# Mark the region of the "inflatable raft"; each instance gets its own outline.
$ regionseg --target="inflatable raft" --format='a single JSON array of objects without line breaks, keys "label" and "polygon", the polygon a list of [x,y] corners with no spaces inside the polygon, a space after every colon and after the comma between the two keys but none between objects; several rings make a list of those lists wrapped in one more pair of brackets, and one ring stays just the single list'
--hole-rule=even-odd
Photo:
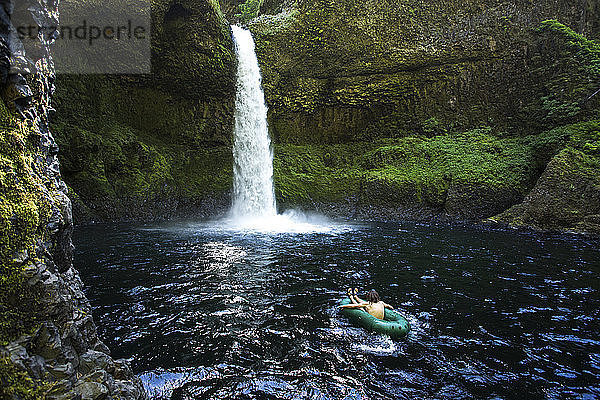
[{"label": "inflatable raft", "polygon": [[[362,309],[360,308],[340,308],[343,315],[347,316],[352,323],[373,332],[387,335],[393,338],[400,338],[406,336],[410,330],[409,322],[402,316],[394,310],[386,309],[384,319],[381,320],[371,315]],[[338,305],[344,305],[351,304],[351,300],[349,298],[345,298]]]}]

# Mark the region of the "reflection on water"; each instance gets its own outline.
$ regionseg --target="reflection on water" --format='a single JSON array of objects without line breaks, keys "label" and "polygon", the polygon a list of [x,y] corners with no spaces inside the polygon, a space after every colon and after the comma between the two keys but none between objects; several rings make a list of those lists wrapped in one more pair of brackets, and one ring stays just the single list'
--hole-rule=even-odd
[{"label": "reflection on water", "polygon": [[[244,231],[224,224],[193,223],[138,227],[101,225],[78,228],[76,266],[80,268],[101,334],[116,356],[130,358],[153,398],[194,399],[296,399],[499,398],[512,399],[595,398],[600,396],[599,284],[600,254],[597,242],[582,238],[534,235],[456,227],[401,224],[320,224],[326,230],[306,229],[302,233],[273,229]],[[396,305],[411,323],[412,330],[407,339],[396,341],[351,326],[338,314],[335,303],[349,286],[378,289],[386,302]]]},{"label": "reflection on water", "polygon": [[231,235],[263,235],[263,239],[270,237],[265,235],[288,234],[311,234],[315,233],[326,234],[337,234],[350,231],[354,228],[347,224],[335,222],[319,214],[312,214],[294,210],[288,210],[281,214],[253,216],[245,216],[227,217],[216,221],[180,223],[168,225],[148,227],[143,229],[150,230],[169,231],[175,233],[187,233],[193,235],[209,234],[209,235],[225,233]]}]

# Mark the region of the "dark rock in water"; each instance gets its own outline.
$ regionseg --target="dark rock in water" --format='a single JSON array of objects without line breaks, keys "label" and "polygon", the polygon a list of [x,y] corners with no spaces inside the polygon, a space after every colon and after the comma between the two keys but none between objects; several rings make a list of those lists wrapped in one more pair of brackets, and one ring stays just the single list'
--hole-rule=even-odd
[{"label": "dark rock in water", "polygon": [[80,395],[82,400],[101,400],[106,399],[109,392],[107,387],[101,383],[93,382],[83,382],[80,384],[76,385],[73,391],[74,392]]},{"label": "dark rock in water", "polygon": [[100,368],[109,372],[113,373],[115,370],[115,362],[106,353],[93,350],[88,350],[87,352],[80,356],[80,370],[84,373],[88,373],[92,371],[96,368]]},{"label": "dark rock in water", "polygon": [[58,167],[57,146],[48,124],[50,101],[55,79],[47,43],[38,42],[33,51],[27,51],[16,39],[7,34],[13,12],[18,12],[39,24],[49,24],[57,14],[57,3],[53,1],[27,1],[18,3],[2,0],[0,4],[0,64],[1,70],[0,143],[3,159],[2,164],[1,221],[0,254],[3,278],[0,284],[0,317],[2,324],[0,331],[0,374],[8,385],[0,387],[0,398],[97,399],[145,399],[146,395],[140,382],[122,362],[118,364],[109,357],[107,347],[99,340],[79,275],[72,265],[73,247],[71,241],[72,223],[71,204]]}]

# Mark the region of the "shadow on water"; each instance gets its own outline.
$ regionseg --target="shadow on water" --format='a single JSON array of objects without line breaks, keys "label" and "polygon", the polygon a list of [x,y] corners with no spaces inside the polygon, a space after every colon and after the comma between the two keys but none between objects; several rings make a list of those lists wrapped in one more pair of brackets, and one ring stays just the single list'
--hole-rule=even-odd
[{"label": "shadow on water", "polygon": [[[226,227],[203,224],[181,224],[154,226],[97,225],[78,228],[76,266],[80,269],[102,336],[117,357],[129,358],[153,398],[194,399],[362,399],[468,398],[541,399],[567,398],[590,399],[600,396],[600,324],[599,243],[585,238],[527,234],[462,227],[379,223],[355,225],[334,225],[325,232],[289,233],[239,232]],[[413,330],[405,340],[394,341],[353,327],[338,314],[335,304],[348,286],[378,290],[386,302],[395,304],[410,321]]]}]

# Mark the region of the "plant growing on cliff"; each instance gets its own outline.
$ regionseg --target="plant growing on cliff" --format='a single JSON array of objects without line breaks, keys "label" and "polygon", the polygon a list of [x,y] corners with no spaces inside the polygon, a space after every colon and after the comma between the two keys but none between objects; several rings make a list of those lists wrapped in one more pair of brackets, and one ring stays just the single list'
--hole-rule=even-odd
[{"label": "plant growing on cliff", "polygon": [[551,49],[551,59],[544,60],[546,69],[553,71],[553,78],[545,83],[547,94],[540,98],[540,109],[542,113],[542,118],[549,127],[567,123],[575,122],[577,118],[586,116],[586,112],[592,117],[594,107],[592,103],[600,85],[600,45],[575,32],[568,27],[555,20],[543,21],[537,31],[546,40],[546,48]]},{"label": "plant growing on cliff", "polygon": [[541,98],[542,102],[542,108],[546,114],[544,118],[547,121],[553,124],[557,124],[564,120],[568,120],[573,118],[581,112],[581,108],[578,103],[568,102],[564,102],[551,96],[545,96]]},{"label": "plant growing on cliff", "polygon": [[347,144],[323,145],[278,145],[275,152],[274,171],[278,200],[285,203],[308,204],[315,202],[335,203],[354,198],[369,204],[391,204],[405,202],[418,202],[427,206],[444,207],[449,196],[480,189],[489,196],[495,196],[502,193],[522,197],[529,191],[550,160],[574,137],[586,152],[595,154],[600,146],[597,123],[584,123],[555,129],[536,135],[519,138],[500,138],[492,134],[492,128],[484,127],[466,132],[431,137],[411,136],[399,139],[384,139],[369,143],[362,142]]},{"label": "plant growing on cliff", "polygon": [[423,126],[422,128],[424,133],[428,135],[434,135],[440,133],[442,130],[441,124],[439,120],[435,117],[433,117],[423,122]]},{"label": "plant growing on cliff", "polygon": [[240,20],[244,24],[257,17],[263,2],[263,0],[246,0],[243,4],[239,5],[240,13],[236,15]]},{"label": "plant growing on cliff", "polygon": [[36,248],[39,242],[46,239],[39,228],[48,222],[51,211],[49,204],[44,198],[42,181],[33,169],[35,152],[36,147],[27,141],[32,131],[12,115],[5,106],[4,102],[0,101],[0,165],[0,344],[5,343],[34,328],[36,324],[35,315],[39,294],[27,284],[26,268],[36,262]]},{"label": "plant growing on cliff", "polygon": [[18,370],[14,364],[7,357],[0,357],[0,398],[5,399],[36,400],[46,398],[46,395],[51,386],[50,384],[42,384],[35,382],[23,371]]}]

